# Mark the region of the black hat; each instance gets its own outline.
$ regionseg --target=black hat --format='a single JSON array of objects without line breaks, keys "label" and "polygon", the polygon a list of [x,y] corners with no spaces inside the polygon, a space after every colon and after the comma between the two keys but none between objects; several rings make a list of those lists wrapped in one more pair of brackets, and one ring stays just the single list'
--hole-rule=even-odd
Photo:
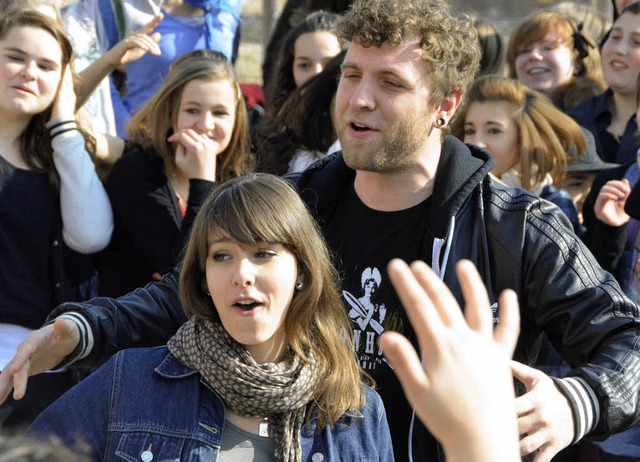
[{"label": "black hat", "polygon": [[598,156],[593,136],[589,131],[581,127],[586,141],[586,150],[580,159],[572,163],[570,158],[567,164],[567,172],[595,172],[621,166],[619,165],[621,164],[605,162]]}]

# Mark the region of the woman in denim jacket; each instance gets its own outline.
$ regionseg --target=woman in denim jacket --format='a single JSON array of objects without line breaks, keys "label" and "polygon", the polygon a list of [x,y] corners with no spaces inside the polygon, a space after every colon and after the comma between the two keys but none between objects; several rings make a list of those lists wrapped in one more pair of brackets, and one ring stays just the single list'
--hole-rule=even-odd
[{"label": "woman in denim jacket", "polygon": [[93,460],[241,460],[298,461],[344,460],[391,461],[393,454],[385,411],[379,396],[364,384],[368,379],[357,364],[351,344],[349,322],[337,291],[337,278],[319,230],[295,191],[287,183],[271,175],[258,174],[229,181],[215,191],[198,213],[185,254],[180,282],[180,298],[189,320],[163,348],[124,350],[46,410],[29,429],[38,435],[54,435],[68,445],[88,445]]}]

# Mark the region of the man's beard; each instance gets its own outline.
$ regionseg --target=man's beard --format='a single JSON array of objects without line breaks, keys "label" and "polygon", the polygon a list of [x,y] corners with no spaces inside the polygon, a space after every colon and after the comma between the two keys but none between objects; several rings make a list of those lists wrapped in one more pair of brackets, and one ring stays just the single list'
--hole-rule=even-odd
[{"label": "man's beard", "polygon": [[[428,116],[413,117],[397,122],[385,129],[382,133],[382,141],[379,147],[373,152],[367,152],[367,145],[351,149],[348,145],[342,144],[343,154],[345,162],[351,169],[381,173],[391,173],[404,170],[414,164],[420,150],[423,146],[429,133],[425,126],[428,122]],[[346,128],[337,135],[341,138]]]}]

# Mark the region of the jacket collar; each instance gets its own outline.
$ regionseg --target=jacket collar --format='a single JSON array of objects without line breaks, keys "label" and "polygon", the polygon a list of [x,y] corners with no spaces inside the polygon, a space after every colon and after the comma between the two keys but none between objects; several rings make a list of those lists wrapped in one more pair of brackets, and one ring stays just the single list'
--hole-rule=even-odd
[{"label": "jacket collar", "polygon": [[[495,162],[486,151],[470,145],[466,145],[453,136],[447,136],[444,140],[435,180],[431,211],[429,219],[434,234],[439,237],[445,237],[450,217],[455,215],[474,189],[493,168]],[[303,200],[319,218],[327,217],[327,210],[331,210],[347,190],[347,186],[353,183],[356,171],[345,165],[341,151],[326,157],[315,163],[302,173],[290,175],[286,177],[295,183]]]},{"label": "jacket collar", "polygon": [[163,377],[170,379],[182,379],[199,373],[197,371],[186,366],[181,363],[171,354],[167,350],[167,354],[157,367],[153,370]]},{"label": "jacket collar", "polygon": [[474,189],[479,185],[492,169],[495,163],[488,152],[471,145],[466,145],[456,138],[448,135],[443,142],[439,163],[437,168],[429,220],[430,225],[436,237],[445,237],[451,217],[456,215],[460,209],[466,202]]}]

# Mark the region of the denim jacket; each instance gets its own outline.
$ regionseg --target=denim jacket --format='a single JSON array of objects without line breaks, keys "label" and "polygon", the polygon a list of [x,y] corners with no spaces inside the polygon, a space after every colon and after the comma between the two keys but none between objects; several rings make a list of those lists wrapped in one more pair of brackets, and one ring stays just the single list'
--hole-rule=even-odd
[{"label": "denim jacket", "polygon": [[[45,436],[56,436],[69,446],[88,444],[92,461],[216,461],[220,447],[225,421],[225,408],[221,399],[207,384],[198,372],[179,363],[168,351],[166,347],[124,350],[46,409],[30,427],[28,433]],[[302,428],[302,445],[303,461],[393,461],[393,451],[384,407],[377,393],[367,387],[365,407],[356,415],[347,416],[339,423],[319,433],[315,431],[314,417]]]}]

